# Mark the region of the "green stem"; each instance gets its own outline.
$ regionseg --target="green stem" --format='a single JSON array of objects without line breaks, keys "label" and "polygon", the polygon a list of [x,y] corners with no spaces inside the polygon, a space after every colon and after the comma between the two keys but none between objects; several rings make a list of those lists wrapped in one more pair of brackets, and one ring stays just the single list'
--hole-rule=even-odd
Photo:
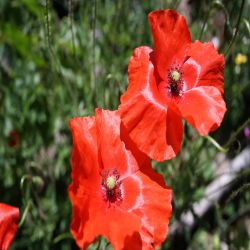
[{"label": "green stem", "polygon": [[47,40],[49,51],[50,59],[51,57],[52,66],[55,65],[56,74],[60,81],[61,82],[65,82],[68,89],[68,91],[73,103],[73,106],[75,107],[77,106],[76,101],[76,99],[74,95],[72,87],[68,81],[64,79],[61,67],[61,65],[60,61],[56,56],[52,46],[52,37],[51,32],[50,17],[49,13],[50,5],[50,0],[46,0],[45,3],[45,22],[46,30]]},{"label": "green stem", "polygon": [[70,26],[71,31],[72,45],[74,58],[76,59],[76,53],[75,38],[74,33],[73,18],[73,11],[72,0],[68,0],[69,10]]},{"label": "green stem", "polygon": [[174,8],[172,9],[177,9],[181,1],[182,0],[176,0],[174,4]]},{"label": "green stem", "polygon": [[63,233],[55,237],[53,241],[53,244],[56,244],[62,240],[67,239],[71,239],[72,237],[70,233],[66,232],[67,233]]},{"label": "green stem", "polygon": [[97,105],[98,106],[97,100],[98,100],[97,96],[98,90],[97,92],[96,79],[96,75],[95,71],[96,65],[96,29],[96,23],[97,9],[97,5],[96,0],[94,0],[93,5],[92,14],[93,18],[92,27],[92,63],[91,80],[91,86],[93,93],[94,100],[93,100]]},{"label": "green stem", "polygon": [[250,26],[249,22],[245,19],[243,19],[243,21],[245,25],[249,35],[250,37]]},{"label": "green stem", "polygon": [[235,191],[231,193],[231,194],[227,200],[226,199],[226,203],[229,203],[231,201],[237,196],[241,193],[250,189],[250,183],[245,183],[247,184],[244,184],[239,188]]},{"label": "green stem", "polygon": [[233,133],[232,133],[228,141],[225,145],[226,149],[227,148],[232,144],[235,139],[247,125],[250,125],[250,118],[249,118]]},{"label": "green stem", "polygon": [[27,174],[26,174],[22,176],[20,183],[20,187],[23,192],[23,190],[25,181],[27,180],[32,181],[32,176],[31,176]]},{"label": "green stem", "polygon": [[234,34],[232,39],[225,52],[224,53],[224,54],[226,57],[229,52],[235,40],[238,33],[240,23],[244,7],[245,1],[246,0],[242,0],[241,7],[240,6],[240,11],[237,22]]},{"label": "green stem", "polygon": [[52,58],[54,57],[54,53],[52,48],[51,35],[50,19],[49,14],[49,0],[46,0],[45,3],[45,24],[47,31],[46,33],[48,46],[50,54]]},{"label": "green stem", "polygon": [[199,38],[200,41],[204,32],[205,27],[212,10],[216,7],[223,10],[224,14],[225,14],[226,22],[228,22],[228,14],[227,10],[223,4],[219,0],[215,0],[209,5],[209,9],[205,18],[204,21],[201,32]]},{"label": "green stem", "polygon": [[199,40],[201,40],[203,34],[205,29],[206,24],[210,15],[211,9],[212,11],[211,5],[209,5],[209,9],[203,23],[200,35],[199,36]]},{"label": "green stem", "polygon": [[219,143],[210,136],[208,135],[206,136],[205,136],[216,148],[222,152],[226,153],[228,150],[229,149],[225,148],[218,144]]},{"label": "green stem", "polygon": [[31,200],[29,200],[26,206],[22,216],[21,220],[18,225],[18,228],[22,227],[23,224],[26,218],[28,212],[32,203]]},{"label": "green stem", "polygon": [[242,131],[247,125],[250,125],[250,118],[249,118],[233,133],[232,133],[228,141],[224,146],[223,148],[221,145],[219,145],[217,141],[216,141],[211,137],[209,135],[205,136],[216,148],[225,153],[228,152],[230,146],[234,141],[236,138]]}]

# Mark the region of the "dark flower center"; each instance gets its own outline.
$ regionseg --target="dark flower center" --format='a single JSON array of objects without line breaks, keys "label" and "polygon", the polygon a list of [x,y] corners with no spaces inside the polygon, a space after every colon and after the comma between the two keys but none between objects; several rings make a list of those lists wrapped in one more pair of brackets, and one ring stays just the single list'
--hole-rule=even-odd
[{"label": "dark flower center", "polygon": [[102,179],[101,183],[102,187],[103,195],[104,200],[110,205],[112,203],[118,203],[122,201],[121,187],[121,181],[119,180],[120,176],[117,170],[115,169],[110,169],[106,170],[101,173]]},{"label": "dark flower center", "polygon": [[181,67],[175,66],[173,68],[172,66],[168,72],[167,79],[168,83],[167,87],[169,94],[173,97],[178,97],[182,96],[183,92],[183,87],[182,72],[180,68]]}]

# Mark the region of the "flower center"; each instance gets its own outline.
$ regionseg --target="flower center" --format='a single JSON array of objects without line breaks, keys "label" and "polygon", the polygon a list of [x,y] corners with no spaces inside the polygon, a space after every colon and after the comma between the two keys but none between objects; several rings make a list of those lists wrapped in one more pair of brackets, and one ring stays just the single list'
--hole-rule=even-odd
[{"label": "flower center", "polygon": [[119,180],[120,176],[117,170],[115,169],[107,169],[109,170],[105,170],[101,173],[102,179],[101,186],[102,184],[102,194],[105,201],[109,203],[108,204],[110,207],[111,203],[118,203],[122,201],[121,185],[121,181]]},{"label": "flower center", "polygon": [[108,189],[113,189],[115,187],[116,181],[114,177],[113,176],[109,176],[106,181],[106,185]]},{"label": "flower center", "polygon": [[183,92],[183,85],[182,74],[181,70],[179,66],[174,66],[176,67],[170,67],[172,68],[168,71],[167,80],[168,84],[167,87],[168,91],[172,98],[173,97],[178,97],[182,96]]},{"label": "flower center", "polygon": [[171,75],[172,80],[175,81],[179,81],[181,76],[181,74],[176,70],[175,70],[170,73]]}]

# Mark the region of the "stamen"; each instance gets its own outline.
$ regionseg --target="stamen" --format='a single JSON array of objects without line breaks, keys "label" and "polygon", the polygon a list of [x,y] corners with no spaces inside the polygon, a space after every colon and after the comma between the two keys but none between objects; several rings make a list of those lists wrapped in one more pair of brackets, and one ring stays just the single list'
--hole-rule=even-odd
[{"label": "stamen", "polygon": [[104,200],[107,202],[110,207],[111,203],[118,203],[122,201],[121,185],[121,181],[119,181],[120,176],[117,170],[115,169],[106,169],[105,171],[101,173],[102,179],[102,183],[101,181],[103,196]]},{"label": "stamen", "polygon": [[182,72],[180,66],[176,65],[178,66],[172,66],[168,72],[167,79],[167,83],[168,83],[167,87],[168,91],[172,98],[173,97],[178,97],[182,96],[183,92],[183,87]]},{"label": "stamen", "polygon": [[171,72],[171,76],[174,81],[179,81],[181,76],[181,74],[176,70],[175,70]]},{"label": "stamen", "polygon": [[110,176],[109,176],[106,181],[106,185],[108,189],[113,189],[115,187],[116,181],[114,177]]}]

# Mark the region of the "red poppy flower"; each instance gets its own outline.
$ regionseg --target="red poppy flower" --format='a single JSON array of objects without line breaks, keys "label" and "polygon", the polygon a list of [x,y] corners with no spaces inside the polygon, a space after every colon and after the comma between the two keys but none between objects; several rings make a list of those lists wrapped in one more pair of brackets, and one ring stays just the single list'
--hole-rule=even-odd
[{"label": "red poppy flower", "polygon": [[73,209],[71,228],[71,232],[77,243],[81,249],[86,249],[95,239],[99,235],[106,237],[115,249],[153,249],[153,247],[159,247],[165,238],[168,230],[168,226],[171,213],[171,190],[164,183],[163,177],[152,170],[149,158],[139,151],[128,137],[124,128],[120,131],[121,122],[117,111],[105,111],[100,109],[96,109],[96,117],[77,117],[70,120],[70,124],[73,140],[73,147],[71,160],[72,170],[72,181],[69,187],[69,193]]},{"label": "red poppy flower", "polygon": [[16,207],[11,206],[6,204],[0,203],[0,249],[7,250],[13,239],[17,231],[18,226],[19,214],[19,209]]},{"label": "red poppy flower", "polygon": [[121,104],[119,108],[121,119],[127,129],[131,139],[135,142],[139,149],[155,160],[162,161],[174,157],[180,149],[183,131],[182,126],[182,116],[203,136],[220,126],[222,120],[226,109],[225,103],[222,97],[223,91],[224,78],[223,74],[224,68],[224,56],[218,54],[212,43],[191,42],[191,36],[184,17],[180,15],[174,10],[161,10],[152,12],[148,15],[153,35],[154,43],[154,52],[151,48],[144,46],[136,48],[130,60],[128,70],[129,85],[128,89],[121,98]]}]

